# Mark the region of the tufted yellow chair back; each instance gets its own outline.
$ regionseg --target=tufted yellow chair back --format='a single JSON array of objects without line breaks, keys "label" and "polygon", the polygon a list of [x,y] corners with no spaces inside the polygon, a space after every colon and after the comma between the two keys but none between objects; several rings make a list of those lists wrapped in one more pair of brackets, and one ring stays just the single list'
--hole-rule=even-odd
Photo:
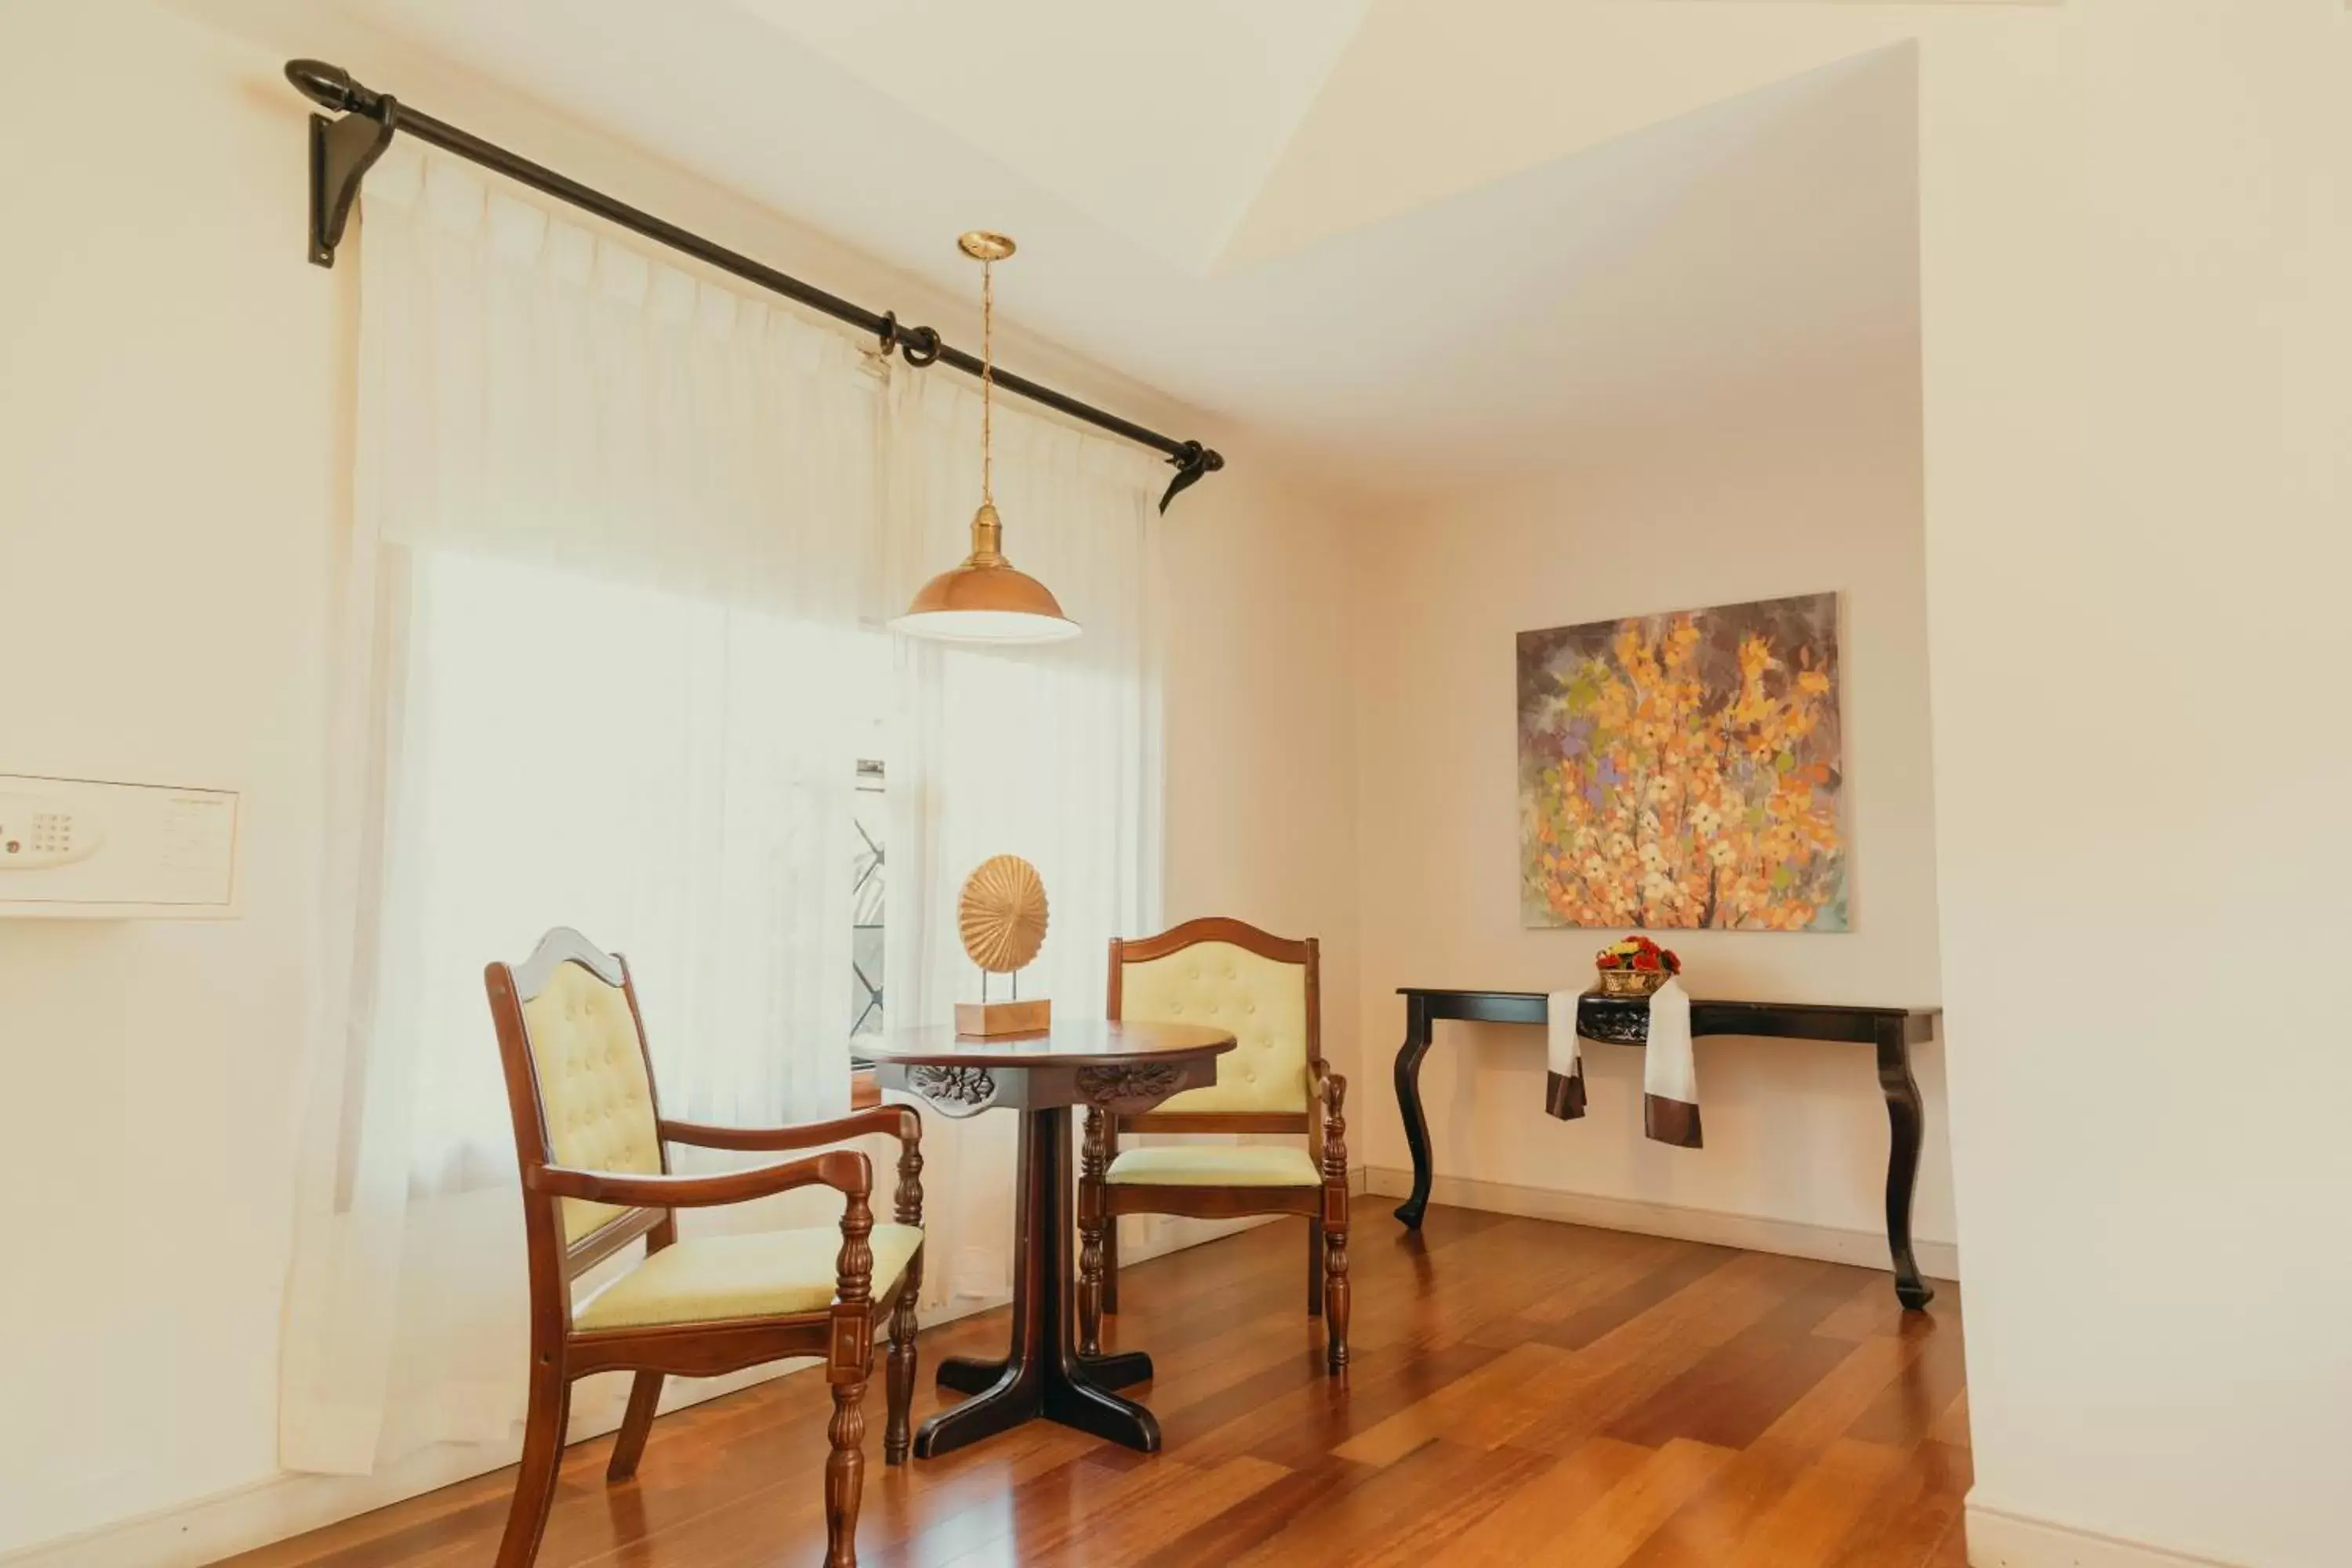
[{"label": "tufted yellow chair back", "polygon": [[[1298,961],[1268,956],[1228,940],[1199,940],[1150,958],[1121,956],[1118,1016],[1127,1021],[1198,1024],[1229,1030],[1236,1037],[1236,1048],[1218,1058],[1217,1084],[1176,1095],[1155,1109],[1167,1113],[1307,1112],[1311,1094],[1307,1067],[1312,1046],[1309,993],[1311,949]],[[1149,951],[1167,938],[1133,945]]]},{"label": "tufted yellow chair back", "polygon": [[[625,988],[608,983],[577,961],[556,963],[540,991],[520,1005],[551,1164],[633,1174],[659,1174],[664,1169],[653,1090],[634,1012]],[[564,1241],[573,1243],[631,1210],[575,1198],[561,1201]]]}]

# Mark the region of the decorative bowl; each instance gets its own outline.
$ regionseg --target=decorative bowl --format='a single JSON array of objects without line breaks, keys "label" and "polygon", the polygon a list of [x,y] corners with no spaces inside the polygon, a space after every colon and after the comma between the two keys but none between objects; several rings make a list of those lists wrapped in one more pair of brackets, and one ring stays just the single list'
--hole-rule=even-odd
[{"label": "decorative bowl", "polygon": [[1664,968],[1650,971],[1614,968],[1598,970],[1601,994],[1614,996],[1647,996],[1655,993],[1674,974]]}]

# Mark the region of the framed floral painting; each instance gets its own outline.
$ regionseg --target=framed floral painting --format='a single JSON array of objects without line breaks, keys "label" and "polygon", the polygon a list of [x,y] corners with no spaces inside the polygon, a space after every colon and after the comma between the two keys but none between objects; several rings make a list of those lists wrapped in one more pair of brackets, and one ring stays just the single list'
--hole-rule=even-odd
[{"label": "framed floral painting", "polygon": [[1838,652],[1838,595],[1820,594],[1528,632],[1517,637],[1521,900],[1525,924],[1540,927],[1842,931],[1849,928]]}]

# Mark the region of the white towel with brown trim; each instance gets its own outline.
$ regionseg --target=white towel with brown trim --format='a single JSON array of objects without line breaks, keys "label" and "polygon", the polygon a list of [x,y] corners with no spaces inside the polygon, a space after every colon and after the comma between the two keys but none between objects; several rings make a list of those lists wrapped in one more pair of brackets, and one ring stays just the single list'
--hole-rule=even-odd
[{"label": "white towel with brown trim", "polygon": [[[1644,1131],[1651,1140],[1694,1149],[1703,1145],[1690,1021],[1690,1000],[1677,979],[1670,979],[1648,999],[1644,1070]],[[1587,1100],[1577,1023],[1580,992],[1551,992],[1547,998],[1548,1060],[1546,1111],[1559,1120],[1573,1120],[1585,1116]]]},{"label": "white towel with brown trim", "polygon": [[1690,1018],[1690,1000],[1677,979],[1670,979],[1649,998],[1646,1031],[1644,1086],[1644,1131],[1652,1140],[1681,1147],[1697,1148],[1703,1145]]},{"label": "white towel with brown trim", "polygon": [[1583,1117],[1587,1108],[1577,1023],[1580,993],[1561,990],[1547,995],[1548,1063],[1546,1110],[1550,1116],[1566,1121]]}]

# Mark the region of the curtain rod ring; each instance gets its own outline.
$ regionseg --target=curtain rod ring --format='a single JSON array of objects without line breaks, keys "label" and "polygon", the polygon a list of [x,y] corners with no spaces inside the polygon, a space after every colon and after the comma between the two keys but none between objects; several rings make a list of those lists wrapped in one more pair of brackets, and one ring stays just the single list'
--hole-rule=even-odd
[{"label": "curtain rod ring", "polygon": [[939,333],[933,329],[925,326],[905,330],[901,342],[901,352],[908,363],[918,367],[928,366],[941,357],[942,346]]}]

